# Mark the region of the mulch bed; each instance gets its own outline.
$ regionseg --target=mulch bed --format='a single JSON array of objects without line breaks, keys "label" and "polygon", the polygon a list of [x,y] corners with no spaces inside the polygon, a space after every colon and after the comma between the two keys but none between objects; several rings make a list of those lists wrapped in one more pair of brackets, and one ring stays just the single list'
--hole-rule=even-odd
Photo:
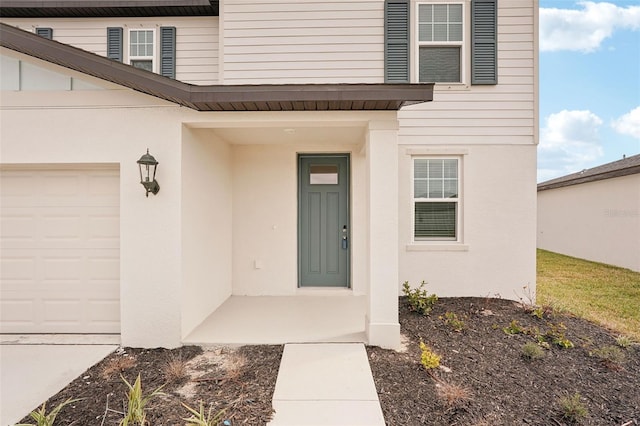
[{"label": "mulch bed", "polygon": [[[138,349],[126,348],[116,351],[88,370],[53,397],[47,401],[47,411],[70,398],[82,398],[82,400],[64,408],[56,419],[55,426],[116,425],[122,420],[128,388],[121,378],[120,374],[132,384],[140,373],[143,393],[145,395],[164,385],[161,391],[166,394],[149,400],[147,419],[150,425],[185,425],[185,419],[191,415],[182,403],[199,410],[199,402],[203,401],[206,414],[211,404],[213,414],[225,409],[223,418],[233,425],[255,425],[266,424],[272,416],[272,398],[283,348],[283,346],[246,346],[236,349],[220,348],[203,351],[200,347],[187,346],[172,350],[162,349]],[[179,359],[186,364],[188,376],[178,380],[166,372],[168,361]],[[22,423],[34,423],[30,417],[24,417]],[[133,365],[122,360],[134,359]],[[121,370],[117,366],[128,366]]]},{"label": "mulch bed", "polygon": [[[426,317],[409,311],[406,302],[401,301],[400,318],[402,333],[408,339],[406,354],[373,347],[368,348],[369,358],[386,421],[391,425],[566,425],[575,424],[563,415],[559,399],[579,393],[588,415],[578,423],[588,425],[640,425],[640,347],[634,346],[622,349],[626,359],[617,363],[605,363],[599,357],[590,356],[591,351],[617,344],[611,333],[589,322],[574,317],[546,312],[543,318],[537,318],[514,301],[476,298],[445,298],[438,301],[430,315]],[[531,330],[536,326],[542,333],[549,329],[549,323],[566,325],[565,337],[575,344],[573,348],[561,348],[553,343],[541,359],[527,360],[522,354],[522,346],[528,342],[537,342],[533,336],[525,334],[509,335],[502,330],[515,320],[524,328]],[[467,388],[470,399],[459,398],[451,403],[437,393],[442,384],[432,378],[420,363],[421,355],[419,344],[421,340],[442,357],[441,364],[449,368],[450,373],[439,369],[433,374],[440,382]],[[464,330],[457,332],[444,322],[446,312],[451,312],[464,322]]]},{"label": "mulch bed", "polygon": [[[405,353],[368,347],[369,359],[384,414],[388,425],[571,425],[571,420],[564,417],[559,402],[561,397],[579,394],[589,414],[581,422],[586,425],[640,426],[640,349],[637,345],[623,349],[625,359],[617,363],[606,363],[589,352],[616,344],[611,333],[589,322],[569,316],[546,312],[543,318],[537,318],[513,301],[487,298],[460,298],[440,299],[429,316],[423,316],[409,311],[405,302],[401,297],[400,321],[407,348]],[[165,395],[151,399],[146,416],[150,425],[184,425],[190,414],[181,403],[197,408],[200,400],[217,411],[224,409],[224,417],[233,425],[264,425],[272,416],[272,398],[283,346],[245,346],[237,349],[221,348],[205,349],[189,346],[172,350],[122,348],[92,367],[46,403],[51,408],[70,398],[85,398],[64,408],[56,420],[56,425],[117,425],[121,420],[127,388],[119,374],[132,383],[140,373],[144,394],[161,386]],[[522,355],[522,345],[537,340],[530,334],[507,335],[503,330],[514,320],[529,331],[536,327],[543,333],[549,328],[549,323],[566,325],[566,336],[576,347],[564,349],[552,344],[541,359],[527,360]],[[421,340],[442,357],[441,364],[451,370],[436,369],[431,375],[421,365],[419,344]],[[167,370],[168,361],[182,359],[188,373],[178,380]],[[457,385],[469,394],[446,399],[437,393],[444,385]],[[465,324],[459,333],[444,321],[446,312],[455,313]],[[34,423],[28,416],[22,422]]]}]

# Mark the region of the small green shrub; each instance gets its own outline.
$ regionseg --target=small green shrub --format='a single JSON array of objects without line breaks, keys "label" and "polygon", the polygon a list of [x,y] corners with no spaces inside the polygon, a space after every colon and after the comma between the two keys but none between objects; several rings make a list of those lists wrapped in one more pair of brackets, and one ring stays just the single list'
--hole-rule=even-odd
[{"label": "small green shrub", "polygon": [[[66,406],[75,402],[80,401],[80,399],[73,399],[69,398],[54,408],[48,413],[46,413],[46,403],[43,403],[41,407],[37,410],[33,411],[29,414],[31,418],[35,420],[35,426],[53,426],[56,418],[60,411]],[[28,424],[18,424],[15,426],[32,426],[34,425]]]},{"label": "small green shrub", "polygon": [[553,343],[562,348],[573,348],[574,344],[565,336],[566,326],[562,323],[555,324],[551,323],[548,323],[548,329],[546,333],[545,332],[545,337]]},{"label": "small green shrub", "polygon": [[544,357],[544,352],[540,345],[532,342],[528,342],[521,348],[522,356],[529,360],[535,360]]},{"label": "small green shrub", "polygon": [[504,333],[511,335],[525,333],[525,329],[521,326],[517,320],[512,320],[509,325],[509,326],[503,328]]},{"label": "small green shrub", "polygon": [[191,412],[191,417],[183,419],[187,422],[185,426],[217,426],[220,422],[224,413],[224,409],[218,412],[212,416],[213,407],[211,405],[206,415],[204,411],[204,403],[200,401],[199,412],[183,403],[182,404],[185,408]]},{"label": "small green shrub", "polygon": [[546,312],[545,308],[543,307],[534,307],[531,312],[531,315],[536,317],[539,319],[543,319]]},{"label": "small green shrub", "polygon": [[447,312],[442,316],[440,317],[446,325],[450,326],[455,332],[460,332],[464,329],[465,325],[464,321],[458,317],[455,313],[451,312]]},{"label": "small green shrub", "polygon": [[434,369],[439,367],[440,363],[441,356],[433,352],[425,343],[421,341],[420,343],[421,355],[421,363],[425,369],[429,370]]},{"label": "small green shrub", "polygon": [[438,299],[435,294],[430,295],[422,288],[427,284],[423,280],[418,288],[413,289],[412,290],[407,280],[403,284],[403,292],[406,297],[411,310],[420,314],[428,316]]},{"label": "small green shrub", "polygon": [[632,339],[628,336],[620,335],[615,340],[617,345],[623,348],[625,348],[630,347],[633,343]]},{"label": "small green shrub", "polygon": [[581,395],[578,393],[573,394],[575,395],[562,397],[560,399],[560,406],[562,413],[563,417],[568,420],[574,422],[579,422],[583,419],[587,417],[588,413],[587,409],[581,400]]},{"label": "small green shrub", "polygon": [[612,365],[616,365],[620,364],[625,361],[625,354],[620,348],[616,346],[611,345],[609,346],[605,346],[601,348],[596,349],[590,352],[590,356],[598,358],[605,363]]},{"label": "small green shrub", "polygon": [[129,389],[127,396],[127,412],[119,425],[121,426],[136,425],[143,426],[147,424],[146,417],[146,407],[151,398],[165,394],[159,391],[164,385],[159,387],[151,393],[145,396],[142,391],[141,380],[140,374],[138,374],[137,378],[132,386],[122,375],[121,377]]}]

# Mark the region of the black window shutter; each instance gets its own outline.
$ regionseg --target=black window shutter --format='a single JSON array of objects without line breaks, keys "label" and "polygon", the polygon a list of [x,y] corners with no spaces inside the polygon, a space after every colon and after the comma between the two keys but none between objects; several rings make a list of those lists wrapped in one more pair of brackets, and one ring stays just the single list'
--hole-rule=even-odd
[{"label": "black window shutter", "polygon": [[497,84],[497,0],[473,0],[471,4],[472,37],[471,68],[471,83],[478,85],[482,84],[489,85],[493,85]]},{"label": "black window shutter", "polygon": [[384,21],[385,27],[385,82],[390,83],[410,83],[410,65],[409,61],[410,47],[410,5],[408,0],[386,0]]},{"label": "black window shutter", "polygon": [[120,27],[107,27],[107,58],[118,61],[123,63],[123,29]]},{"label": "black window shutter", "polygon": [[176,27],[160,27],[160,73],[161,75],[175,79],[176,69]]},{"label": "black window shutter", "polygon": [[43,28],[36,28],[36,34],[40,36],[51,40],[53,36],[53,29],[51,28],[47,28],[41,27]]}]

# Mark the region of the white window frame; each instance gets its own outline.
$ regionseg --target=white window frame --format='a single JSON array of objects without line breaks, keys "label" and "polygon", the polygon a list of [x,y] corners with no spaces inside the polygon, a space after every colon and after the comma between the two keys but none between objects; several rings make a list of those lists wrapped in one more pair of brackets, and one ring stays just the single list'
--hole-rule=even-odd
[{"label": "white window frame", "polygon": [[[414,17],[412,24],[412,35],[411,40],[413,48],[412,62],[413,77],[412,82],[420,82],[419,69],[420,64],[419,59],[421,46],[438,47],[449,47],[453,46],[460,47],[460,82],[435,82],[436,85],[460,86],[467,85],[469,78],[467,75],[468,60],[470,47],[467,42],[470,31],[470,21],[468,15],[468,1],[465,0],[447,2],[443,1],[416,1],[413,6],[412,11]],[[429,42],[419,41],[419,5],[445,5],[458,4],[462,6],[462,40],[453,42],[445,41]]]},{"label": "white window frame", "polygon": [[[412,155],[411,159],[411,238],[412,244],[433,244],[462,243],[462,214],[463,210],[462,205],[463,196],[462,192],[463,186],[462,177],[463,157],[456,155]],[[457,198],[415,198],[415,160],[457,160]],[[417,202],[431,202],[435,203],[442,202],[456,202],[455,234],[455,238],[444,238],[432,237],[416,238],[415,231],[415,206]]]},{"label": "white window frame", "polygon": [[[156,29],[152,28],[141,27],[139,28],[129,28],[126,48],[127,56],[127,63],[132,66],[132,61],[141,60],[151,60],[152,64],[152,72],[158,73],[158,59],[157,61],[158,53],[158,43]],[[144,56],[136,55],[131,55],[131,32],[150,31],[152,32],[153,48],[153,54]]]}]

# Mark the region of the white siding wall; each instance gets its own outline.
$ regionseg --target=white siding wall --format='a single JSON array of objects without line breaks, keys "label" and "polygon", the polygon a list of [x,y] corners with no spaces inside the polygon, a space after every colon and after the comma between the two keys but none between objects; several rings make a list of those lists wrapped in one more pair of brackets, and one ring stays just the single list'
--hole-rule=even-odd
[{"label": "white siding wall", "polygon": [[626,176],[548,190],[538,192],[538,230],[537,243],[540,248],[572,256],[623,267],[640,272],[640,174]]},{"label": "white siding wall", "polygon": [[[498,85],[470,85],[469,58],[464,74],[464,84],[439,84],[435,86],[433,102],[403,108],[399,114],[401,122],[400,143],[415,144],[528,144],[536,142],[537,76],[534,51],[535,39],[534,29],[537,18],[537,2],[518,0],[499,0],[498,5]],[[467,38],[470,37],[470,22],[467,18]],[[467,42],[465,57],[470,58],[469,46]],[[468,0],[465,3],[468,17],[470,7]]]},{"label": "white siding wall", "polygon": [[317,0],[230,0],[225,2],[221,14],[224,18],[224,84],[291,83],[381,83],[384,77],[384,22],[384,2],[380,0],[321,1]]},{"label": "white siding wall", "polygon": [[89,19],[67,18],[33,18],[9,19],[3,18],[2,22],[18,27],[24,30],[31,31],[38,27],[47,27],[53,29],[53,39],[62,43],[68,44],[106,57],[106,27],[123,27],[125,36],[125,61],[127,60],[126,51],[126,45],[127,29],[146,28],[158,28],[162,26],[176,26],[176,78],[189,83],[201,85],[218,83],[218,43],[219,33],[217,17],[159,17],[155,18],[95,18]]}]

